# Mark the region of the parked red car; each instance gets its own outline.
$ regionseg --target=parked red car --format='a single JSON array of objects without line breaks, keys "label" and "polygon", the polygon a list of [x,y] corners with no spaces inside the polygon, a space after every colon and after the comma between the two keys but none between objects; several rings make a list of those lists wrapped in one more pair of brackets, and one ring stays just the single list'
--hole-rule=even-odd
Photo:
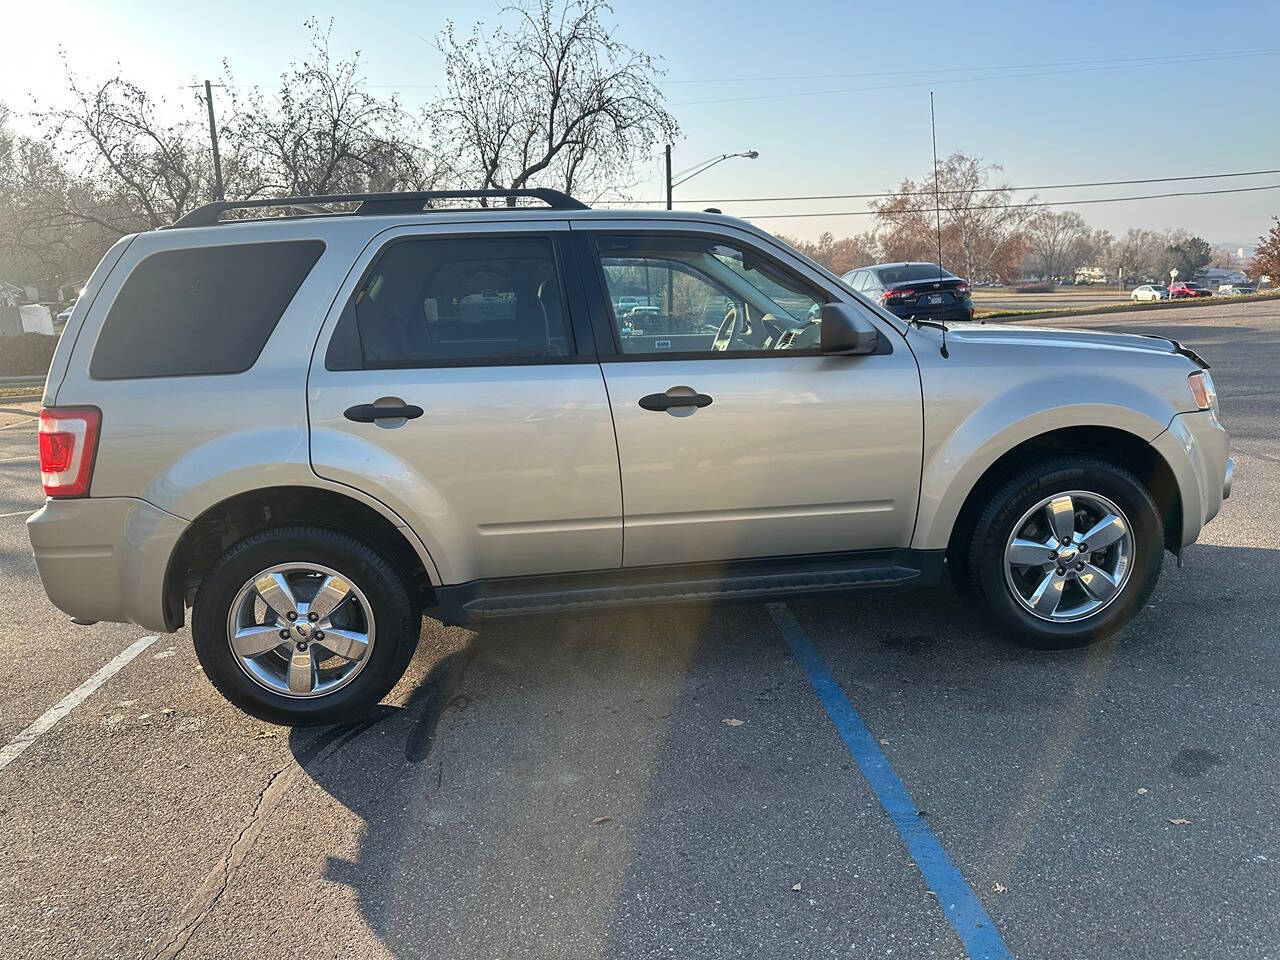
[{"label": "parked red car", "polygon": [[1213,295],[1211,290],[1196,282],[1188,282],[1179,281],[1169,284],[1169,295],[1171,299],[1184,298],[1209,297]]}]

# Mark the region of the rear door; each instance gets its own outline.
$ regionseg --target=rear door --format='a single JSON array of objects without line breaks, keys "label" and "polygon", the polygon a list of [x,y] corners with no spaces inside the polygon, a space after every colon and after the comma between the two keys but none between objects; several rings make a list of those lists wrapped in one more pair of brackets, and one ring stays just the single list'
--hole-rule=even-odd
[{"label": "rear door", "polygon": [[[597,336],[617,433],[625,508],[624,565],[635,566],[896,548],[909,545],[918,496],[922,443],[921,391],[916,361],[898,331],[868,309],[868,316],[882,331],[883,352],[868,356],[822,356],[818,351],[821,303],[854,298],[775,247],[765,247],[749,233],[705,225],[658,229],[652,222],[607,224],[579,237],[578,253],[592,287]],[[610,304],[635,292],[663,305],[639,333],[616,315]]]},{"label": "rear door", "polygon": [[354,267],[327,320],[313,358],[308,388],[312,464],[319,475],[356,487],[390,505],[422,538],[445,582],[619,567],[622,549],[620,480],[610,410],[579,283],[566,284],[561,239],[568,225],[541,221],[533,226],[486,223],[399,228],[376,237]]}]

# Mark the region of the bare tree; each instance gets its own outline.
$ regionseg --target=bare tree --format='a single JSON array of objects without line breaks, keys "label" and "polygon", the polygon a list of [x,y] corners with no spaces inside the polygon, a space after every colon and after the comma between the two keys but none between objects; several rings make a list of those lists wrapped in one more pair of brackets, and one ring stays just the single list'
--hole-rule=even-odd
[{"label": "bare tree", "polygon": [[463,180],[482,188],[518,188],[541,184],[597,196],[633,181],[635,165],[678,134],[677,121],[664,109],[655,60],[615,39],[612,27],[602,20],[613,8],[604,0],[537,0],[503,9],[515,22],[510,30],[500,26],[486,37],[477,25],[466,39],[459,39],[451,22],[437,42],[444,55],[447,93],[427,107],[423,117],[435,126],[435,141],[442,156],[456,150],[456,167]]},{"label": "bare tree", "polygon": [[1050,280],[1074,271],[1080,265],[1086,252],[1088,228],[1083,218],[1077,213],[1069,211],[1054,212],[1045,210],[1031,219],[1027,229],[1030,261],[1034,272]]},{"label": "bare tree", "polygon": [[778,238],[839,276],[877,261],[878,251],[873,236],[869,233],[837,239],[829,232],[823,232],[815,243],[782,236]]},{"label": "bare tree", "polygon": [[1159,279],[1158,251],[1163,244],[1159,234],[1150,230],[1131,228],[1114,242],[1112,259],[1116,269],[1123,271],[1124,275],[1134,279],[1155,277]]},{"label": "bare tree", "polygon": [[208,154],[192,147],[197,128],[188,116],[168,121],[169,106],[118,74],[97,85],[85,86],[72,72],[63,54],[69,104],[32,112],[51,164],[60,169],[60,175],[34,178],[28,184],[36,193],[31,199],[51,216],[75,223],[90,222],[117,236],[138,230],[164,226],[207,199],[211,168]]},{"label": "bare tree", "polygon": [[933,171],[919,180],[904,179],[895,196],[872,202],[877,214],[877,233],[888,260],[937,260],[938,236],[934,192],[936,187],[941,210],[942,258],[948,266],[970,278],[983,278],[1010,273],[1023,256],[1023,229],[1034,212],[1034,196],[1018,202],[1008,184],[992,182],[1002,169],[998,164],[984,164],[981,158],[956,152],[939,162],[936,183]]},{"label": "bare tree", "polygon": [[281,78],[279,88],[270,95],[255,87],[244,97],[237,96],[230,69],[224,65],[231,95],[228,99],[225,141],[228,157],[228,193],[239,196],[308,195],[426,188],[432,186],[442,171],[416,142],[411,122],[394,95],[380,99],[368,90],[358,51],[348,59],[334,58],[329,45],[332,22],[323,30],[317,20],[305,21],[311,45],[309,55],[291,64]]},{"label": "bare tree", "polygon": [[131,223],[142,223],[136,212],[106,200],[92,184],[69,174],[59,155],[43,140],[14,134],[9,125],[7,111],[0,105],[0,278],[51,285],[84,278],[102,253]]}]

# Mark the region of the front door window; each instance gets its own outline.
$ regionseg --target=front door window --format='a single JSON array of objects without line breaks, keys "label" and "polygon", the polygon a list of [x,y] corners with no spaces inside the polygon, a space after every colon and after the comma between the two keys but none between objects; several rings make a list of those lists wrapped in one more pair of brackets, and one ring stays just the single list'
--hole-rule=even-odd
[{"label": "front door window", "polygon": [[606,236],[596,241],[616,335],[622,354],[695,354],[816,348],[820,342],[820,308],[824,296],[761,257],[722,241],[672,236]]}]

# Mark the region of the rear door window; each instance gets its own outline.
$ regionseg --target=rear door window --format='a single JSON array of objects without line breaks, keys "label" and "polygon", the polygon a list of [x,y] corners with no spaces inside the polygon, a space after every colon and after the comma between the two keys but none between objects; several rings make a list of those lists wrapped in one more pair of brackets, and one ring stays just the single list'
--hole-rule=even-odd
[{"label": "rear door window", "polygon": [[154,253],[137,264],[123,284],[104,320],[90,364],[90,376],[102,380],[243,373],[254,364],[278,322],[325,248],[321,240],[279,242],[198,247]]},{"label": "rear door window", "polygon": [[357,291],[346,304],[325,356],[328,370],[540,362],[574,356],[575,349],[553,241],[545,236],[465,238],[428,238],[392,241],[380,254]]}]

